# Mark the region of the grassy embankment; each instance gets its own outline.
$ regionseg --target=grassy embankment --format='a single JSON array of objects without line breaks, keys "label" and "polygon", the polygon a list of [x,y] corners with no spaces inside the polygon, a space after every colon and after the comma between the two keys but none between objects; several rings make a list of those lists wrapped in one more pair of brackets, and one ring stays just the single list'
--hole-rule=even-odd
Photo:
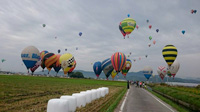
[{"label": "grassy embankment", "polygon": [[101,87],[109,87],[109,93],[106,97],[96,100],[82,108],[78,108],[77,111],[113,111],[116,107],[119,102],[126,91],[126,82],[110,81],[99,80],[85,79],[69,79],[65,78],[45,77],[24,76],[14,75],[0,75],[0,111],[2,112],[13,111],[33,111],[42,112],[46,111],[47,105],[48,100],[54,98],[58,98],[63,95],[70,95],[74,93],[78,93],[78,92],[87,90],[94,89]]},{"label": "grassy embankment", "polygon": [[[165,94],[178,100],[180,100],[189,104],[193,105],[198,108],[200,108],[200,88],[182,87],[184,86],[171,86],[163,84],[162,85],[156,84],[157,85],[153,84],[155,85],[151,85],[152,89],[153,89],[160,92]],[[168,101],[167,103],[168,103],[178,110],[181,111],[184,111],[182,110],[179,110],[179,107],[183,109],[183,107],[181,107],[172,101]],[[185,111],[190,111],[186,109],[187,110],[184,110]],[[167,100],[166,97],[165,99]]]}]

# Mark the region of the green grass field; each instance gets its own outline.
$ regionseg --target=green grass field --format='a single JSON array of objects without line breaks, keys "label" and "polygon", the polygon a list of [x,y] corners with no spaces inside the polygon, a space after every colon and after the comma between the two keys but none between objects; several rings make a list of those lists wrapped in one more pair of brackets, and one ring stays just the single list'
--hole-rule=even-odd
[{"label": "green grass field", "polygon": [[86,107],[77,109],[79,111],[86,111],[90,110],[97,111],[113,111],[113,110],[117,105],[126,91],[126,82],[112,81],[97,80],[87,79],[70,79],[66,78],[46,77],[31,76],[9,75],[0,75],[0,111],[2,112],[13,111],[20,111],[20,112],[24,111],[28,112],[29,111],[39,111],[43,112],[46,111],[47,104],[48,100],[54,98],[58,98],[63,95],[70,95],[74,93],[78,93],[78,92],[87,90],[94,89],[101,87],[109,87],[110,92],[109,93],[106,97],[96,100],[91,103],[86,105]]}]

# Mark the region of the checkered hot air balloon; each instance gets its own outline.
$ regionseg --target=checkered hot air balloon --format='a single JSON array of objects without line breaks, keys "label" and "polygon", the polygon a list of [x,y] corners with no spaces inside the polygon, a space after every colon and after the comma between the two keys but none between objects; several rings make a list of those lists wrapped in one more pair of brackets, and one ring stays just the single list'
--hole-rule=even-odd
[{"label": "checkered hot air balloon", "polygon": [[168,65],[169,66],[171,66],[175,60],[177,56],[178,52],[175,46],[173,45],[167,45],[163,48],[162,53],[164,58]]}]

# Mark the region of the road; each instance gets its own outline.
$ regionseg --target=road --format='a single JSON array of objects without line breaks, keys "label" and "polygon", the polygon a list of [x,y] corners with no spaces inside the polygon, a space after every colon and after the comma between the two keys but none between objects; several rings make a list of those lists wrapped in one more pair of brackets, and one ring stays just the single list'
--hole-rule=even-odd
[{"label": "road", "polygon": [[138,88],[132,85],[131,84],[131,89],[130,87],[129,92],[126,99],[124,104],[125,104],[123,108],[122,112],[175,112],[177,111],[172,108],[172,107],[165,103],[155,96],[151,94],[151,93],[146,90],[142,88]]}]

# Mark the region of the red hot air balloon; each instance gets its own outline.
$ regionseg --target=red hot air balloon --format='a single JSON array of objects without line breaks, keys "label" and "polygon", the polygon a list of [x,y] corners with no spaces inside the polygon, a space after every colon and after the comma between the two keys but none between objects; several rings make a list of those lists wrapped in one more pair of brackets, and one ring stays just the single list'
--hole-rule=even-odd
[{"label": "red hot air balloon", "polygon": [[149,29],[153,28],[152,27],[152,25],[149,25]]},{"label": "red hot air balloon", "polygon": [[136,26],[137,30],[139,27],[137,24]]},{"label": "red hot air balloon", "polygon": [[114,53],[111,57],[111,62],[114,68],[117,73],[121,71],[124,66],[126,62],[126,57],[123,53],[119,52]]}]

